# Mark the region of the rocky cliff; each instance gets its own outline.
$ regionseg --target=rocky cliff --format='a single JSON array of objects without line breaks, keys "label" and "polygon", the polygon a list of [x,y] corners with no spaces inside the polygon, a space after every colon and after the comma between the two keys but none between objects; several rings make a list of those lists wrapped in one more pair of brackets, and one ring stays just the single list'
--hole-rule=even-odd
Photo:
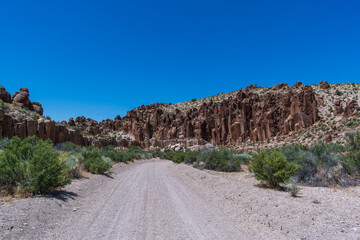
[{"label": "rocky cliff", "polygon": [[234,146],[249,142],[267,142],[287,136],[313,128],[329,118],[328,112],[332,111],[334,118],[346,119],[357,114],[358,108],[358,99],[352,95],[334,99],[330,97],[339,91],[338,87],[322,81],[320,85],[306,86],[299,82],[291,87],[286,84],[280,84],[270,88],[264,88],[251,85],[247,88],[226,94],[220,94],[216,96],[173,105],[167,104],[153,104],[146,106],[142,106],[130,111],[122,119],[119,115],[113,120],[108,119],[101,122],[82,116],[67,122],[57,123],[42,117],[43,110],[41,104],[29,101],[29,90],[21,87],[19,92],[14,93],[12,99],[6,89],[0,86],[0,98],[4,103],[4,107],[0,109],[0,137],[11,137],[16,135],[22,138],[33,135],[46,139],[50,139],[55,143],[70,141],[80,145],[89,145],[102,146],[111,144],[124,146],[133,145],[141,145],[145,147],[166,147],[170,145],[179,144],[187,147],[208,142],[213,144]]}]

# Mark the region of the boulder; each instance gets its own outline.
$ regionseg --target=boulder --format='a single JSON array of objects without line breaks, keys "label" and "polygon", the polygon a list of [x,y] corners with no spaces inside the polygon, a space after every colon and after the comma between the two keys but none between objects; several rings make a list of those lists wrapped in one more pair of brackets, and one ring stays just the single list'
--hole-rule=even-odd
[{"label": "boulder", "polygon": [[0,87],[0,98],[3,102],[10,103],[11,103],[11,97],[10,93],[6,91],[5,87],[1,86]]},{"label": "boulder", "polygon": [[41,115],[43,115],[43,109],[41,104],[37,102],[31,102],[30,105],[30,110],[35,112]]},{"label": "boulder", "polygon": [[15,92],[12,97],[12,104],[19,107],[24,108],[30,109],[29,90],[26,88],[20,88],[20,92]]},{"label": "boulder", "polygon": [[343,117],[344,118],[346,118],[354,116],[358,111],[359,105],[357,101],[355,100],[349,100],[346,104],[346,106],[344,110]]},{"label": "boulder", "polygon": [[325,89],[331,89],[331,88],[330,84],[326,81],[322,81],[321,79],[320,84],[320,88]]}]

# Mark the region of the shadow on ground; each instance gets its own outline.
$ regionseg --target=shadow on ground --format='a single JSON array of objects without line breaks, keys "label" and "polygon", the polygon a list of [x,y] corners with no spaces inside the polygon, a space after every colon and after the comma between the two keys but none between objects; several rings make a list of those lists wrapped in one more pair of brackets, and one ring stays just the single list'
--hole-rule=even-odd
[{"label": "shadow on ground", "polygon": [[42,196],[45,198],[49,198],[56,199],[66,202],[70,199],[74,200],[77,196],[78,198],[78,194],[77,194],[73,192],[66,191],[60,190],[62,191],[57,191],[52,194]]}]

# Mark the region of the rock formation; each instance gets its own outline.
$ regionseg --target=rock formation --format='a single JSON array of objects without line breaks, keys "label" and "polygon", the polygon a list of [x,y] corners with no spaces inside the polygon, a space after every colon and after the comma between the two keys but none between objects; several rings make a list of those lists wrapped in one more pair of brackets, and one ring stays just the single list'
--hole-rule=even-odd
[{"label": "rock formation", "polygon": [[261,96],[249,90],[255,88],[255,85],[241,91],[233,98],[226,99],[220,103],[205,103],[199,108],[195,108],[183,113],[178,109],[173,112],[166,112],[166,105],[160,104],[155,104],[148,106],[142,106],[135,110],[130,111],[122,120],[122,130],[127,133],[132,133],[137,141],[142,142],[152,139],[164,140],[169,139],[174,139],[195,138],[202,139],[215,144],[223,145],[236,143],[238,141],[242,142],[247,140],[260,141],[264,141],[271,137],[296,131],[309,127],[319,120],[316,99],[313,90],[310,86],[302,86],[299,91],[298,86],[291,88],[284,84],[275,86],[275,90],[284,89],[289,89],[288,93],[274,92],[270,92]]},{"label": "rock formation", "polygon": [[11,97],[10,93],[6,91],[5,87],[1,86],[0,87],[0,98],[3,102],[10,103],[11,103]]},{"label": "rock formation", "polygon": [[41,104],[37,102],[31,102],[29,99],[29,90],[26,88],[20,88],[20,92],[15,92],[12,97],[12,104],[15,106],[28,109],[37,113],[41,115],[43,115],[43,109]]},{"label": "rock formation", "polygon": [[15,92],[12,97],[12,104],[19,107],[24,108],[30,109],[29,90],[26,88],[20,88],[20,92]]},{"label": "rock formation", "polygon": [[39,115],[43,115],[43,109],[41,104],[37,102],[31,102],[30,104],[30,108],[29,108],[30,110],[35,112],[39,114]]},{"label": "rock formation", "polygon": [[[35,111],[32,116],[19,117],[15,114],[10,114],[8,109],[0,109],[0,137],[11,137],[16,135],[22,138],[35,135],[43,139],[50,139],[55,143],[61,143],[67,141],[86,146],[91,145],[96,146],[115,145],[119,146],[140,145],[148,148],[155,147],[165,147],[172,146],[175,150],[210,143],[220,145],[237,145],[251,141],[267,142],[268,139],[279,139],[285,136],[292,137],[295,132],[311,127],[320,120],[319,109],[323,120],[330,115],[328,104],[330,98],[325,97],[332,93],[320,89],[328,89],[332,87],[326,82],[322,82],[316,89],[298,82],[291,87],[284,83],[268,88],[260,87],[253,85],[228,95],[218,95],[213,98],[201,99],[181,105],[157,104],[144,105],[130,111],[122,119],[119,115],[113,120],[108,119],[100,122],[82,116],[75,119],[70,118],[68,122],[63,121],[61,124],[41,117],[43,110],[41,104],[29,101],[29,91],[25,88],[14,94],[12,101],[13,105]],[[333,114],[345,118],[353,116],[358,112],[358,101],[345,98],[347,102],[344,106],[339,99],[335,99],[333,107]],[[9,102],[9,95],[4,88],[0,86],[0,96],[3,101]],[[334,134],[329,132],[326,136],[326,141],[331,141],[336,132],[334,129]],[[315,94],[314,89],[326,94]],[[324,109],[329,112],[324,115]]]},{"label": "rock formation", "polygon": [[342,115],[344,110],[343,111],[343,107],[342,107],[340,98],[336,98],[334,102],[335,107],[334,108],[334,113],[333,111],[334,116],[338,116]]},{"label": "rock formation", "polygon": [[355,100],[349,100],[346,104],[343,115],[343,118],[346,118],[354,116],[358,111],[359,105],[357,101]]},{"label": "rock formation", "polygon": [[330,84],[326,81],[322,81],[321,79],[320,84],[320,88],[325,89],[331,89],[331,88]]}]

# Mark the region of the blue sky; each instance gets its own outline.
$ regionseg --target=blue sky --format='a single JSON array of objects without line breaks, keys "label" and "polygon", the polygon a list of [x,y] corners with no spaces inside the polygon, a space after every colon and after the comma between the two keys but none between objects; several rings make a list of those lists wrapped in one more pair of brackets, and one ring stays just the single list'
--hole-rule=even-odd
[{"label": "blue sky", "polygon": [[118,114],[123,116],[134,107],[153,102],[168,102],[175,103],[239,89],[252,83],[264,86],[269,86],[283,82],[294,84],[297,80],[310,85],[324,79],[331,83],[350,82],[360,82],[360,1],[277,1],[239,1],[198,1],[194,0],[138,1],[49,0],[1,0],[0,5],[0,84],[12,93],[20,87],[29,87],[31,100],[42,102],[45,113],[58,121],[82,115],[98,120],[113,118]]}]

